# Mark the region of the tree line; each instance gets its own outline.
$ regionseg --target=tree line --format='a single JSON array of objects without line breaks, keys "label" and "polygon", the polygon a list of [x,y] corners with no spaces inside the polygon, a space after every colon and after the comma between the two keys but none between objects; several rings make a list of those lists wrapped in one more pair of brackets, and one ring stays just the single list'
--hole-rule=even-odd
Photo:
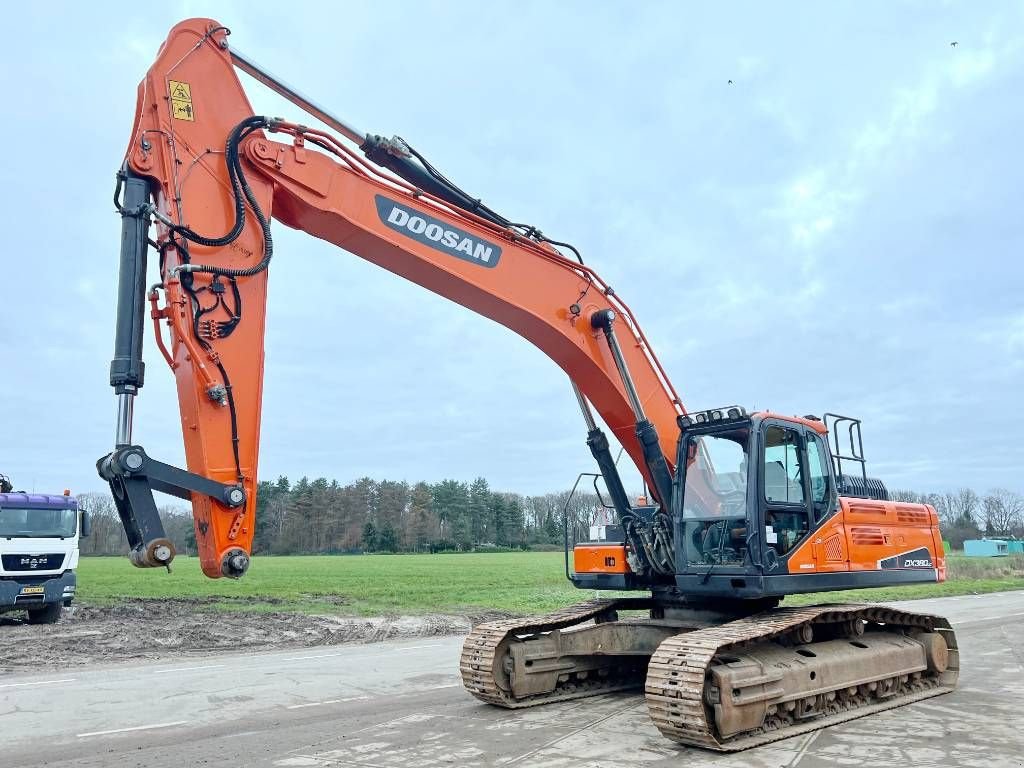
[{"label": "tree line", "polygon": [[[361,478],[345,485],[325,478],[303,478],[294,484],[284,477],[258,484],[255,554],[330,554],[372,552],[421,552],[560,548],[563,541],[563,514],[567,516],[572,539],[586,539],[590,525],[611,519],[598,494],[563,491],[533,496],[494,490],[482,476],[471,482],[448,479],[433,484]],[[890,492],[892,500],[932,504],[939,514],[943,537],[959,550],[965,540],[982,536],[1024,538],[1024,495],[999,488],[982,495],[968,488],[942,494],[900,490]],[[111,496],[94,492],[80,497],[83,506],[93,514],[93,534],[80,545],[83,554],[121,554],[128,548]],[[166,531],[180,553],[195,554],[195,536],[190,511],[177,505],[160,508]]]},{"label": "tree line", "polygon": [[1024,538],[1024,497],[1019,493],[1001,488],[993,489],[982,495],[969,488],[962,488],[955,491],[944,493],[922,493],[906,490],[899,490],[889,493],[892,500],[930,504],[935,508],[940,520],[940,528],[944,539],[950,543],[954,549],[962,549],[964,540],[984,537],[995,538]]},{"label": "tree line", "polygon": [[[380,480],[365,477],[343,485],[335,480],[302,478],[293,484],[287,477],[258,483],[254,550],[256,554],[332,554],[370,552],[421,552],[560,548],[563,541],[563,521],[567,515],[574,537],[585,537],[589,526],[607,514],[597,494],[564,491],[533,496],[492,490],[488,481],[481,477],[469,483],[451,479],[435,483]],[[82,542],[82,554],[120,554],[128,548],[113,501],[108,494],[92,493],[80,496],[82,506],[92,512],[93,535]],[[164,506],[159,509],[167,533],[180,553],[195,553],[195,538],[190,511],[179,506]]]}]

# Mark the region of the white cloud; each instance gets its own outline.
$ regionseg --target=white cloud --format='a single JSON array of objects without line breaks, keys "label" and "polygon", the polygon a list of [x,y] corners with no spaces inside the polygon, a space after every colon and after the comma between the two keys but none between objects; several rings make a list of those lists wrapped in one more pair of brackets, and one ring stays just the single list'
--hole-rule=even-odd
[{"label": "white cloud", "polygon": [[804,171],[781,187],[778,203],[767,211],[768,218],[782,222],[793,244],[805,249],[811,249],[820,244],[826,235],[851,219],[859,202],[871,194],[871,190],[884,185],[896,166],[914,153],[917,144],[934,142],[944,138],[933,118],[944,103],[955,97],[954,90],[978,85],[995,71],[997,64],[1015,56],[1021,47],[1020,41],[1013,41],[999,49],[992,47],[972,51],[955,49],[949,54],[952,60],[934,60],[927,64],[915,84],[895,87],[876,117],[865,122],[834,159]]}]

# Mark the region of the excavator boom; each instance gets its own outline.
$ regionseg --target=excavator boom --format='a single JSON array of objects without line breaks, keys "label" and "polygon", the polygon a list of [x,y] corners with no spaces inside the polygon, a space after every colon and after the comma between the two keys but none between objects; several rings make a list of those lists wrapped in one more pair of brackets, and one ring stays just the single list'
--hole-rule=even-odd
[{"label": "excavator boom", "polygon": [[[125,200],[118,202],[124,221],[118,339],[110,380],[121,401],[115,451],[100,461],[100,473],[111,482],[138,565],[166,565],[173,553],[146,494],[151,487],[192,500],[202,569],[208,576],[239,576],[245,569],[253,534],[262,384],[267,269],[273,254],[271,218],[319,237],[508,327],[538,347],[570,376],[585,411],[589,400],[645,476],[655,495],[667,488],[682,405],[628,307],[592,269],[562,253],[533,228],[514,226],[457,189],[402,141],[361,134],[228,47],[226,28],[209,19],[193,19],[175,26],[139,88],[136,116],[122,172]],[[176,378],[185,444],[188,475],[153,460],[131,441],[131,401],[142,385],[141,334],[148,220],[156,218],[160,281],[149,294],[159,345]],[[329,133],[293,123],[254,116],[235,71],[237,65],[357,141],[370,161]],[[160,320],[169,325],[170,341],[162,341]]]}]

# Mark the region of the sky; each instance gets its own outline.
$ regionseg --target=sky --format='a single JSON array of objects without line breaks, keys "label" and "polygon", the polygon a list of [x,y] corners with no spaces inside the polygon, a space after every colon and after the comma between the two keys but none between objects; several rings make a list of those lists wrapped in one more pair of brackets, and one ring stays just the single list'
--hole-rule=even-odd
[{"label": "sky", "polygon": [[[960,487],[1024,489],[1024,269],[1022,265],[1024,8],[1020,3],[846,2],[784,5],[587,2],[306,2],[295,10],[251,2],[23,3],[11,8],[0,58],[5,106],[0,217],[1,473],[36,491],[101,491],[93,463],[113,446],[115,399],[109,387],[120,221],[111,204],[114,177],[131,130],[137,85],[171,26],[183,18],[209,15],[232,29],[232,44],[342,117],[369,132],[403,136],[462,187],[515,221],[531,221],[555,239],[568,240],[633,309],[688,409],[735,404],[793,414],[837,412],[861,417],[869,472],[897,488],[942,492]],[[565,374],[529,343],[505,329],[328,244],[278,225],[270,281],[260,476],[427,480],[488,478],[494,488],[532,494],[564,489],[592,465],[578,408]],[[156,459],[184,465],[174,384],[146,329],[147,383],[136,403],[135,438]],[[242,78],[256,112],[309,121],[260,85]]]}]

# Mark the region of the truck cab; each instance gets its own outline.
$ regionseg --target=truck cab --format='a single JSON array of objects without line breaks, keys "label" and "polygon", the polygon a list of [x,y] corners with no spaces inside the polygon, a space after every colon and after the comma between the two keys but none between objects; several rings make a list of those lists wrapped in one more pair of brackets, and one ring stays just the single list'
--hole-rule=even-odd
[{"label": "truck cab", "polygon": [[76,573],[79,557],[79,537],[89,535],[90,522],[88,513],[80,510],[76,499],[69,495],[30,494],[21,492],[0,492],[0,613],[27,611],[29,624],[57,623],[64,607],[70,606],[74,598],[77,584]]}]

